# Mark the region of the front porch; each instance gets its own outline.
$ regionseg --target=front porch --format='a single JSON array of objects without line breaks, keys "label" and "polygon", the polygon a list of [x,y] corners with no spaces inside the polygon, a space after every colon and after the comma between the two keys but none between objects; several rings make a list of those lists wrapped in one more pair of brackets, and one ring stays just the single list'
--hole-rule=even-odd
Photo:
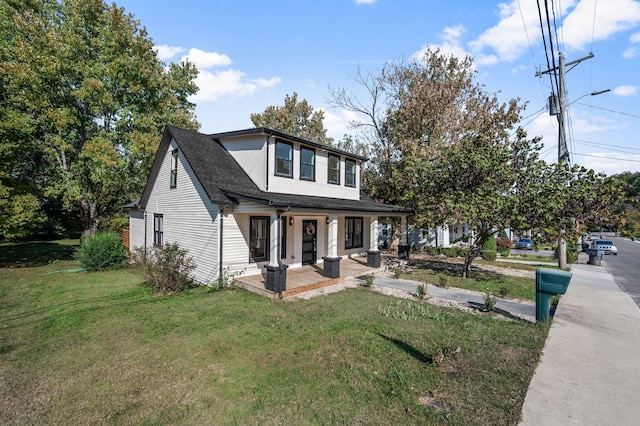
[{"label": "front porch", "polygon": [[[322,265],[308,265],[297,268],[291,268],[286,271],[286,290],[282,291],[282,298],[290,297],[308,291],[335,284],[348,279],[384,270],[384,266],[375,268],[367,266],[367,257],[352,257],[354,258],[342,259],[340,263],[340,276],[336,278],[326,278]],[[271,291],[266,288],[266,271],[261,274],[248,276],[239,276],[234,279],[233,284],[252,292],[274,299],[279,297],[278,293]]]}]

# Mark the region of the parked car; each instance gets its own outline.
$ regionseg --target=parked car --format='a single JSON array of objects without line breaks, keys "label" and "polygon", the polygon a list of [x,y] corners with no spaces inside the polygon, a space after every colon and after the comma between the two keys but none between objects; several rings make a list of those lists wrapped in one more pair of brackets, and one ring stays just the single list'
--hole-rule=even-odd
[{"label": "parked car", "polygon": [[520,238],[515,244],[515,249],[519,249],[532,250],[534,249],[534,244],[532,239],[530,238]]},{"label": "parked car", "polygon": [[592,248],[595,250],[604,250],[605,254],[610,254],[617,255],[617,248],[614,243],[610,240],[599,239],[593,241]]}]

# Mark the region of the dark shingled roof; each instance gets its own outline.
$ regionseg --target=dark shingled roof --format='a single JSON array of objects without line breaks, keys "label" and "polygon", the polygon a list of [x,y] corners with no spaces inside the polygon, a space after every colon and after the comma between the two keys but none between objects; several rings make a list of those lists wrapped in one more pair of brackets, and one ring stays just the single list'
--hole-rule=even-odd
[{"label": "dark shingled roof", "polygon": [[[267,129],[257,129],[213,135],[208,135],[167,125],[157,152],[166,152],[173,136],[183,157],[191,167],[210,200],[216,204],[227,204],[236,203],[241,199],[276,207],[292,207],[331,210],[348,210],[387,213],[408,212],[395,206],[376,202],[361,192],[359,200],[349,200],[334,198],[266,192],[260,190],[233,157],[214,136],[240,136],[246,134],[274,134],[296,140],[300,139]],[[160,169],[163,160],[162,156],[156,156],[146,187],[139,203],[141,208],[145,208],[152,188]],[[354,158],[363,159],[361,157],[348,154]],[[327,148],[332,151],[341,152],[333,149]]]}]

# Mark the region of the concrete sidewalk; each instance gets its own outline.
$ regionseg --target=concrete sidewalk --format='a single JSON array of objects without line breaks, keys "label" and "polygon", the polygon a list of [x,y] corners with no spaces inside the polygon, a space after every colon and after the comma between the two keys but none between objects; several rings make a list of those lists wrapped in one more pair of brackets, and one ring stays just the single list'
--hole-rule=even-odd
[{"label": "concrete sidewalk", "polygon": [[533,425],[640,425],[640,310],[631,297],[620,289],[604,267],[581,264],[571,265],[573,275],[566,294],[560,299],[539,364],[532,379],[523,407],[521,426]]}]

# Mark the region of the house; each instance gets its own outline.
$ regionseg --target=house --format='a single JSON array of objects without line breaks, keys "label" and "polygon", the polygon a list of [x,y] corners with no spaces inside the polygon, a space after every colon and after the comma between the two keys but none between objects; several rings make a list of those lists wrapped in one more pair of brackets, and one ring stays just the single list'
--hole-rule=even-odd
[{"label": "house", "polygon": [[326,278],[340,278],[340,260],[356,256],[366,256],[367,266],[379,267],[378,232],[378,217],[399,216],[404,230],[400,254],[408,253],[406,230],[407,211],[392,205],[375,202],[361,191],[360,173],[363,157],[265,128],[258,128],[208,135],[167,125],[162,137],[148,180],[141,198],[130,205],[130,249],[171,242],[189,250],[195,261],[194,279],[201,284],[211,283],[221,274],[241,272],[243,276],[263,274],[266,289],[277,292],[287,283],[287,268],[298,268],[307,265],[320,265]]}]

